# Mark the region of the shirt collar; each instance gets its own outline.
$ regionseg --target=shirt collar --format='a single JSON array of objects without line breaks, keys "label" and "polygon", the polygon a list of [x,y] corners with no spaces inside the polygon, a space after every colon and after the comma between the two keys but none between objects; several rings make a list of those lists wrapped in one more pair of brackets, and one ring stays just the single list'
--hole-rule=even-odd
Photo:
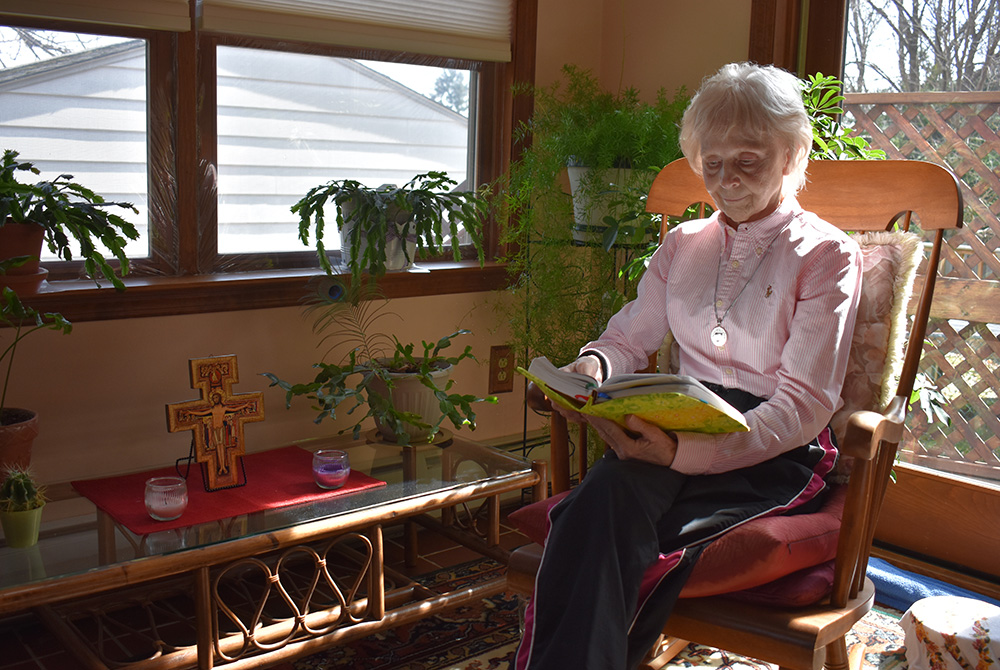
[{"label": "shirt collar", "polygon": [[716,211],[713,216],[716,222],[726,237],[732,236],[736,237],[745,236],[759,245],[769,245],[774,239],[790,222],[797,215],[802,212],[801,207],[794,196],[786,196],[779,204],[776,210],[764,218],[748,224],[740,224],[735,231],[721,220],[721,211]]}]

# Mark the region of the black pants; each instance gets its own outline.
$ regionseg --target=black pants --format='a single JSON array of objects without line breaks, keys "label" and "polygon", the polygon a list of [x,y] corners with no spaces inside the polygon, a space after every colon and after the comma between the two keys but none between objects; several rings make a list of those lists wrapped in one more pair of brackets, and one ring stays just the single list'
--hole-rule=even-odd
[{"label": "black pants", "polygon": [[[576,489],[550,511],[551,526],[526,621],[526,628],[516,663],[518,670],[634,668],[648,651],[662,629],[704,545],[738,524],[762,515],[785,512],[816,497],[816,475],[812,468],[829,455],[819,440],[755,466],[716,475],[685,476],[666,467],[635,461],[621,461],[611,451],[600,460]],[[664,553],[673,561],[669,571],[651,583],[647,570]]]}]

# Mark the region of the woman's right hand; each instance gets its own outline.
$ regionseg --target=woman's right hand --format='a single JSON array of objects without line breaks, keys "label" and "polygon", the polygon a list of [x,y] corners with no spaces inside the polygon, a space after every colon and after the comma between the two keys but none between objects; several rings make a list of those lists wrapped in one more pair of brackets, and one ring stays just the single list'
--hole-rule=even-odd
[{"label": "woman's right hand", "polygon": [[[547,398],[539,387],[532,382],[528,384],[526,398],[527,406],[536,411],[557,411],[571,421],[584,422],[583,416],[577,412],[563,408],[553,403]],[[590,376],[600,383],[602,375],[600,361],[594,356],[587,355],[579,358],[560,369]]]},{"label": "woman's right hand", "polygon": [[603,375],[600,361],[595,355],[585,355],[578,358],[571,363],[560,369],[587,375],[595,379],[597,384],[603,383]]}]

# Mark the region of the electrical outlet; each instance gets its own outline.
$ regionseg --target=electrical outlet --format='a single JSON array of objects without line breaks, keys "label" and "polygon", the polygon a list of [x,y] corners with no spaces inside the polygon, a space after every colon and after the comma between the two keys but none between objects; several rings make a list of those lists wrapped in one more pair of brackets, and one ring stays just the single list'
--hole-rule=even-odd
[{"label": "electrical outlet", "polygon": [[514,361],[510,346],[499,345],[491,347],[490,355],[488,392],[491,394],[513,392],[514,376]]}]

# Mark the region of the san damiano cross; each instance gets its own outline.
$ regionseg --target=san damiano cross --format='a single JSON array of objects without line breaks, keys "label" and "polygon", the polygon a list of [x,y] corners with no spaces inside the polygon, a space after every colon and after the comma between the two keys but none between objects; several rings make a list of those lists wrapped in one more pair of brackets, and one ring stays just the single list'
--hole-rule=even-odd
[{"label": "san damiano cross", "polygon": [[200,399],[166,405],[168,432],[193,430],[192,456],[202,465],[206,491],[245,485],[245,475],[242,470],[242,457],[245,453],[244,423],[264,420],[263,396],[261,392],[233,394],[231,388],[238,380],[237,360],[235,355],[190,359],[191,388],[202,390]]}]

